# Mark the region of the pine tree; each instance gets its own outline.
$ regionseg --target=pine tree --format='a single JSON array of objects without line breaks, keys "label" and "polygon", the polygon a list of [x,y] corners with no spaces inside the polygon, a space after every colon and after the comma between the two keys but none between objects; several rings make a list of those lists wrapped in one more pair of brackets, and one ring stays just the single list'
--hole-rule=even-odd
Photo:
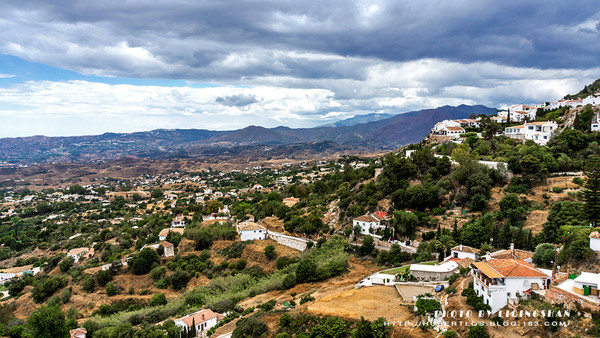
[{"label": "pine tree", "polygon": [[584,211],[587,219],[593,227],[600,225],[600,157],[594,155],[589,162],[586,171],[587,179],[585,184],[583,193],[584,197]]}]

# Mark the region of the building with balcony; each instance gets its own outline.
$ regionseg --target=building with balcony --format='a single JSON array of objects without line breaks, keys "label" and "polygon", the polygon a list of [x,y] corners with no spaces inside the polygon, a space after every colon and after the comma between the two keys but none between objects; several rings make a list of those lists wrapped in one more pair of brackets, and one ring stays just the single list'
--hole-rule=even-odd
[{"label": "building with balcony", "polygon": [[511,303],[518,304],[520,298],[529,296],[532,291],[537,290],[545,290],[550,286],[551,277],[523,260],[511,259],[495,259],[487,261],[473,263],[471,273],[474,279],[474,288],[477,295],[483,298],[484,303],[490,306],[493,314]]},{"label": "building with balcony", "polygon": [[507,137],[518,140],[526,141],[527,140],[532,140],[536,143],[542,145],[546,145],[555,131],[557,130],[558,126],[557,122],[551,121],[545,122],[536,122],[526,123],[522,125],[517,126],[513,126],[505,128],[504,133]]}]

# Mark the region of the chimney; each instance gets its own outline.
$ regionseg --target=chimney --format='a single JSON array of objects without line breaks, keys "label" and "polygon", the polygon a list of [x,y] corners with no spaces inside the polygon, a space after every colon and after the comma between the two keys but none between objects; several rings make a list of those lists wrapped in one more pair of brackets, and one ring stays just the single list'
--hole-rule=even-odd
[{"label": "chimney", "polygon": [[205,310],[205,305],[203,305],[202,308],[202,310]]},{"label": "chimney", "polygon": [[511,243],[510,246],[510,250],[513,251],[514,254],[514,243]]},{"label": "chimney", "polygon": [[462,251],[463,250],[463,246],[462,243],[459,247],[459,251]]}]

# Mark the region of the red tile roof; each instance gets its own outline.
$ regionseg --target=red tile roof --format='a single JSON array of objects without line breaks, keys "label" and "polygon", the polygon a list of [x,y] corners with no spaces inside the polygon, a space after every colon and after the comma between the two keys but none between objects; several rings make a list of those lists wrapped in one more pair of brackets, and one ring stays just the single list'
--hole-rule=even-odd
[{"label": "red tile roof", "polygon": [[534,253],[529,251],[517,249],[513,250],[509,249],[507,250],[503,250],[495,252],[490,254],[490,257],[494,259],[514,259],[523,260],[530,259],[532,258]]},{"label": "red tile roof", "polygon": [[600,239],[600,232],[594,231],[596,232],[592,232],[589,236],[590,238],[599,239]]},{"label": "red tile roof", "polygon": [[472,263],[474,265],[490,278],[522,277],[548,277],[546,274],[523,260],[515,259],[495,259],[482,262]]},{"label": "red tile roof", "polygon": [[453,251],[463,252],[468,253],[472,253],[476,254],[481,250],[464,245],[460,245],[450,249]]},{"label": "red tile roof", "polygon": [[194,322],[197,325],[201,323],[205,322],[213,318],[218,317],[218,315],[211,310],[209,309],[205,309],[184,317],[177,319],[179,320],[189,327],[191,327]]}]

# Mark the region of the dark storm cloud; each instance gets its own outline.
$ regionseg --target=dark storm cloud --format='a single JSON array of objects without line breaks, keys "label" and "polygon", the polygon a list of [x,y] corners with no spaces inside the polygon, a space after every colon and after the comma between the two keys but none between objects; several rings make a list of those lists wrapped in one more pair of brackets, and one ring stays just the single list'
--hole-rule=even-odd
[{"label": "dark storm cloud", "polygon": [[[437,0],[418,1],[376,0],[293,1],[271,0],[236,1],[206,0],[128,0],[83,1],[31,0],[27,1],[0,2],[0,53],[86,74],[120,78],[175,79],[214,84],[218,89],[187,89],[119,87],[80,82],[61,83],[36,81],[8,89],[0,99],[11,105],[40,101],[40,106],[27,111],[33,117],[53,110],[72,117],[79,111],[98,109],[107,113],[117,111],[129,116],[131,124],[137,126],[139,121],[156,126],[176,121],[169,116],[162,120],[134,119],[136,109],[158,111],[155,116],[177,114],[199,121],[198,115],[208,115],[215,128],[231,128],[232,121],[247,122],[239,116],[263,116],[273,123],[300,126],[318,125],[328,119],[372,112],[397,113],[449,104],[483,104],[496,107],[508,104],[545,102],[579,90],[600,76],[600,6],[596,0],[559,1]],[[46,102],[49,91],[62,100]],[[14,111],[14,119],[23,112]]]},{"label": "dark storm cloud", "polygon": [[250,105],[259,102],[259,101],[255,95],[250,95],[238,94],[240,95],[235,95],[223,97],[217,97],[214,101],[223,105],[237,107],[242,107]]},{"label": "dark storm cloud", "polygon": [[[276,1],[126,1],[74,1],[67,5],[61,1],[27,1],[0,5],[5,17],[1,26],[5,33],[0,39],[3,52],[80,71],[134,77],[155,76],[197,79],[233,79],[271,75],[311,78],[360,78],[359,63],[340,61],[344,66],[329,66],[331,60],[295,57],[289,52],[308,53],[397,62],[426,58],[435,58],[464,63],[485,61],[518,67],[555,68],[588,68],[597,66],[600,49],[600,37],[597,28],[600,6],[594,0],[562,1],[439,1],[302,1],[298,2]],[[149,53],[141,63],[136,58],[135,50],[118,50],[120,45]],[[581,29],[580,25],[590,21],[589,28]]]}]

